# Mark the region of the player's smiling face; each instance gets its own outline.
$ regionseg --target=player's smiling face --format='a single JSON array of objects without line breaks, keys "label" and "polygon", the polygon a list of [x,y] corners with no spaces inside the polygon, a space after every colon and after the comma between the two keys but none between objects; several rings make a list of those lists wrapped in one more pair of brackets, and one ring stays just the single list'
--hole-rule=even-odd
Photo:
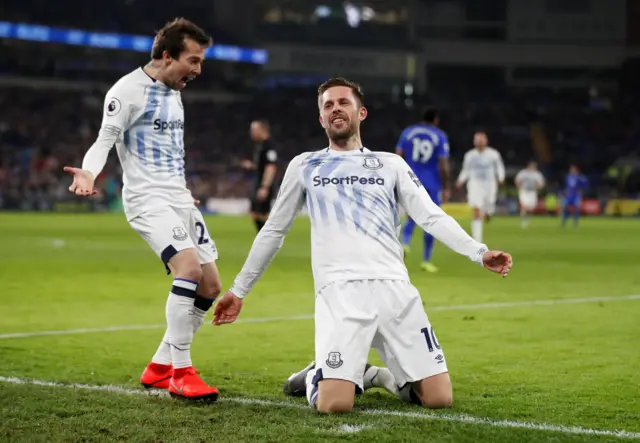
[{"label": "player's smiling face", "polygon": [[181,90],[185,88],[187,83],[197,77],[201,72],[201,66],[205,56],[205,47],[201,46],[193,40],[187,38],[185,41],[185,46],[178,59],[169,58],[169,64],[167,68],[167,76],[169,81],[168,86],[176,90]]},{"label": "player's smiling face", "polygon": [[319,98],[320,118],[320,122],[330,139],[335,140],[345,140],[349,138],[358,131],[360,121],[365,119],[367,114],[366,108],[360,105],[351,88],[344,86],[336,86],[326,90]]}]

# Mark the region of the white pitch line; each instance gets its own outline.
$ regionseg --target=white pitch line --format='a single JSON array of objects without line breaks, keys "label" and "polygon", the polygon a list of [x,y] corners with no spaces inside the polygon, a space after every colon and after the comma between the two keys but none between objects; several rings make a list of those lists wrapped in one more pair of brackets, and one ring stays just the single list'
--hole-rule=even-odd
[{"label": "white pitch line", "polygon": [[[424,412],[414,412],[373,409],[355,409],[354,414],[377,416],[398,417],[414,419],[453,422],[504,428],[521,429],[552,432],[567,434],[616,437],[629,439],[640,440],[640,433],[621,430],[607,430],[593,429],[576,426],[566,426],[543,423],[521,422],[509,420],[496,420],[462,414],[439,414]],[[119,394],[155,397],[170,398],[166,391],[132,389],[114,385],[63,384],[63,383],[0,376],[0,382],[23,385],[28,385],[114,393]],[[226,397],[221,399],[221,402],[229,402],[270,407],[278,407],[298,409],[310,409],[304,404],[253,398]]]},{"label": "white pitch line", "polygon": [[[564,299],[546,300],[538,300],[515,302],[496,302],[468,305],[457,305],[426,307],[427,312],[438,311],[493,309],[517,307],[540,306],[563,304],[574,304],[615,301],[636,300],[640,300],[640,294],[632,294],[634,295]],[[88,328],[64,330],[23,332],[0,334],[0,339],[27,338],[31,337],[78,334],[106,332],[115,332],[133,330],[141,330],[165,328],[166,324],[155,324],[153,325],[127,325],[97,328]],[[285,321],[300,320],[309,320],[315,317],[312,315],[296,315],[298,316],[270,317],[239,319],[234,323],[261,323]]]},{"label": "white pitch line", "polygon": [[[64,335],[75,334],[95,333],[100,332],[114,332],[132,330],[140,330],[166,328],[166,324],[155,324],[151,325],[127,325],[97,328],[88,328],[64,330],[23,332],[15,333],[0,334],[0,339],[23,338],[42,336]],[[271,317],[239,319],[234,323],[259,323],[274,322],[296,320],[308,320],[313,318],[313,315],[301,315],[297,316]]]}]

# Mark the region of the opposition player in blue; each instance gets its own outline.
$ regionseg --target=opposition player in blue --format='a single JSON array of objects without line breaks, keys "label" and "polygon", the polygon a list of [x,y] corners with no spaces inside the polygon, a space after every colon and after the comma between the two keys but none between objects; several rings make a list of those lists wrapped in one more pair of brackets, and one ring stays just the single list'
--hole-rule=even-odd
[{"label": "opposition player in blue", "polygon": [[588,186],[588,181],[585,176],[580,173],[577,165],[574,164],[570,166],[569,171],[565,179],[562,221],[562,225],[564,227],[572,210],[573,212],[573,216],[574,226],[577,227],[580,214],[580,210],[582,194]]},{"label": "opposition player in blue", "polygon": [[[433,201],[439,206],[448,201],[449,177],[449,145],[446,133],[439,128],[439,112],[435,109],[428,109],[424,112],[422,122],[406,128],[402,133],[396,147],[396,153],[405,159],[419,179]],[[435,240],[433,236],[424,231],[423,238],[424,243],[422,269],[429,272],[437,272],[438,268],[430,262]],[[410,252],[410,243],[416,223],[409,217],[402,229],[402,243],[405,250],[405,255]]]}]

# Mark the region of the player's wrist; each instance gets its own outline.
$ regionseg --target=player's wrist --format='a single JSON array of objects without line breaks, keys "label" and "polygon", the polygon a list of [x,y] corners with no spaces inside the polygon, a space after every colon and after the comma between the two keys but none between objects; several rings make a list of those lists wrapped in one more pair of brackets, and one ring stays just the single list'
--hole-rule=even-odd
[{"label": "player's wrist", "polygon": [[485,245],[483,243],[476,253],[472,258],[472,262],[473,261],[483,266],[484,264],[484,254],[489,251],[488,247]]},{"label": "player's wrist", "polygon": [[247,294],[247,292],[246,291],[242,291],[241,289],[234,285],[229,290],[230,293],[234,296],[241,300],[243,300]]}]

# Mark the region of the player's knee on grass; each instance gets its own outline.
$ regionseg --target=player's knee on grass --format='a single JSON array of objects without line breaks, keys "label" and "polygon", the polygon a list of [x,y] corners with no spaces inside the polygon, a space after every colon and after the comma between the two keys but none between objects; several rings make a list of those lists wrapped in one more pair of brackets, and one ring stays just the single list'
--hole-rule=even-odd
[{"label": "player's knee on grass", "polygon": [[195,248],[189,248],[178,252],[169,262],[168,265],[174,277],[175,278],[179,278],[199,283],[202,277],[203,273]]},{"label": "player's knee on grass", "polygon": [[479,208],[473,208],[473,215],[474,219],[480,219],[481,217],[481,213]]},{"label": "player's knee on grass", "polygon": [[325,379],[318,382],[318,395],[316,403],[316,411],[323,413],[344,413],[352,411],[354,405],[355,395],[355,384],[349,381],[333,379]]},{"label": "player's knee on grass", "polygon": [[413,383],[412,386],[415,395],[423,407],[431,409],[438,409],[451,407],[453,403],[453,398],[451,381],[448,373],[441,373]]}]

